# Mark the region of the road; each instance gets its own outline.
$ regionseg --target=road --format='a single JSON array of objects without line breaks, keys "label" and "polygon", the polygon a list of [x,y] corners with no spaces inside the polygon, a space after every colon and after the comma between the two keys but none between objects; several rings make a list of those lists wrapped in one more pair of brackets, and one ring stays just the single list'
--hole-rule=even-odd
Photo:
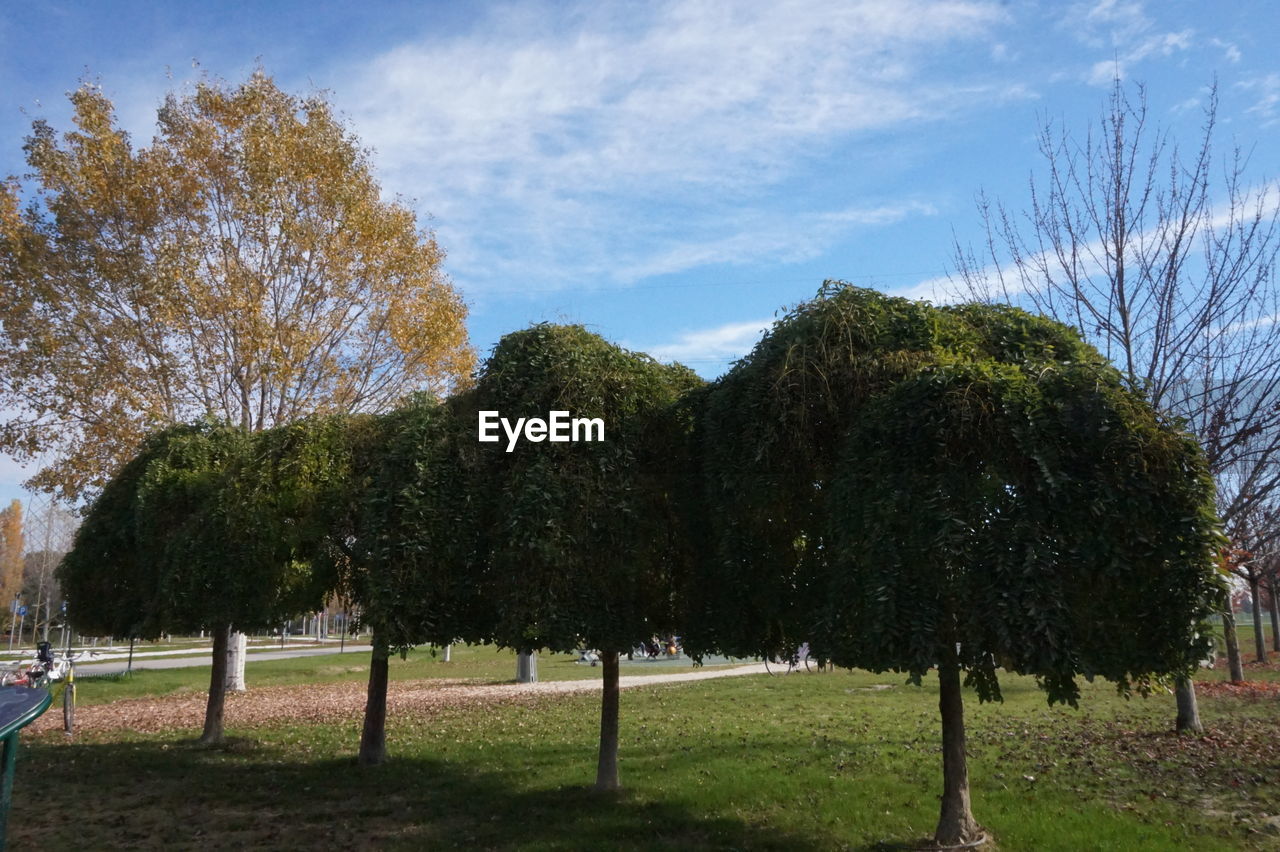
[{"label": "road", "polygon": [[[290,659],[344,653],[367,654],[371,652],[371,646],[366,644],[348,644],[341,652],[336,645],[269,651],[249,651],[246,657],[246,667],[258,661]],[[161,657],[134,657],[133,670],[205,667],[212,665],[211,655],[207,654],[202,656],[169,658]],[[119,659],[108,662],[77,664],[75,669],[78,675],[106,675],[122,673],[127,669],[128,659]]]}]

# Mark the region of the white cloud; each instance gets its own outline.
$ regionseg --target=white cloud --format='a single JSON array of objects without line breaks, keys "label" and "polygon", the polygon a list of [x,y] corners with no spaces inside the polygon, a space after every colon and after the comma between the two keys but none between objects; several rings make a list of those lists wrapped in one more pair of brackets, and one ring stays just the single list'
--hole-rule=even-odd
[{"label": "white cloud", "polygon": [[733,232],[723,236],[708,235],[703,239],[681,241],[619,267],[616,274],[619,280],[626,282],[703,266],[723,264],[736,265],[752,264],[770,260],[792,263],[817,257],[828,245],[852,227],[889,225],[914,215],[935,215],[936,209],[930,204],[919,201],[869,207],[854,206],[839,210],[793,216],[780,221],[758,215],[735,218]]},{"label": "white cloud", "polygon": [[[384,185],[414,196],[433,214],[456,277],[492,279],[509,271],[492,266],[494,257],[511,258],[509,274],[526,280],[597,276],[603,269],[617,283],[647,264],[657,269],[715,261],[722,253],[714,243],[734,240],[735,230],[713,228],[723,209],[707,205],[708,198],[743,206],[856,135],[927,121],[1002,99],[1026,97],[1025,89],[999,81],[939,78],[930,67],[949,47],[985,42],[1006,15],[993,2],[872,0],[834,4],[805,0],[735,4],[684,0],[639,6],[546,6],[534,11],[499,6],[486,22],[461,38],[411,40],[342,75],[337,93],[364,140],[375,147]],[[620,234],[646,253],[615,274]],[[636,208],[659,200],[673,212],[666,221],[640,221]],[[714,231],[702,252],[688,252],[684,236],[689,231]],[[851,218],[844,228],[868,224]]]},{"label": "white cloud", "polygon": [[1256,115],[1262,123],[1262,127],[1271,127],[1280,121],[1280,74],[1274,73],[1251,78],[1236,84],[1240,88],[1255,94],[1257,100],[1245,111],[1249,114]]},{"label": "white cloud", "polygon": [[773,319],[732,323],[711,328],[684,332],[673,341],[649,347],[647,352],[659,361],[678,361],[690,364],[732,361],[747,354],[768,328],[772,327]]},{"label": "white cloud", "polygon": [[1100,0],[1100,2],[1077,3],[1068,7],[1060,24],[1086,46],[1107,51],[1110,58],[1093,62],[1082,76],[1086,84],[1107,87],[1116,79],[1125,79],[1134,65],[1155,57],[1168,57],[1192,47],[1194,31],[1190,29],[1166,32],[1152,32],[1155,23],[1147,15],[1143,3],[1129,0]]},{"label": "white cloud", "polygon": [[1235,64],[1240,62],[1242,58],[1242,53],[1236,44],[1215,37],[1210,39],[1210,44],[1222,50],[1225,58],[1228,62]]}]

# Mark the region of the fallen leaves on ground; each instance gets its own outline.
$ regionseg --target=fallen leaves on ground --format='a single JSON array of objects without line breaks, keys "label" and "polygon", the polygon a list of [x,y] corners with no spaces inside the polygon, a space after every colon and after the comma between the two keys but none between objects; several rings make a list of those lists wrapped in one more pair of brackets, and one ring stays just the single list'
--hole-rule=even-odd
[{"label": "fallen leaves on ground", "polygon": [[[325,683],[251,688],[248,692],[227,694],[224,721],[227,726],[254,726],[281,723],[329,723],[363,718],[368,688],[363,682]],[[502,683],[497,684],[454,679],[425,679],[390,682],[388,690],[388,716],[398,718],[435,715],[441,710],[498,703],[526,702],[548,695],[600,690],[598,680],[548,681],[530,684]],[[203,723],[208,695],[202,692],[159,697],[127,699],[99,705],[82,706],[76,709],[75,728],[78,734],[118,730],[151,733],[180,729],[200,729]],[[754,673],[763,666],[746,666],[667,675],[625,676],[619,679],[622,688]],[[30,732],[38,734],[62,730],[62,714],[54,708],[31,725]]]},{"label": "fallen leaves on ground", "polygon": [[1197,681],[1196,686],[1197,694],[1219,697],[1256,698],[1273,698],[1280,697],[1280,681]]}]

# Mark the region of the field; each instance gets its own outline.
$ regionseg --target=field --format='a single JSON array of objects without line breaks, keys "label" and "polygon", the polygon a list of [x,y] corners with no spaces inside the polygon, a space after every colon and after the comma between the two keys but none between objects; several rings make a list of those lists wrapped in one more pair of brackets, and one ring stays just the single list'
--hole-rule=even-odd
[{"label": "field", "polygon": [[[234,703],[228,715],[233,741],[222,749],[197,748],[192,727],[145,732],[98,725],[69,740],[57,731],[25,736],[10,823],[12,848],[135,848],[234,847],[630,849],[707,847],[795,849],[890,848],[931,834],[940,790],[936,682],[909,687],[900,675],[851,672],[740,677],[629,689],[622,698],[621,795],[593,794],[598,701],[595,693],[519,697],[485,685],[511,677],[511,657],[486,649],[459,649],[452,664],[421,655],[393,663],[393,691],[446,696],[466,691],[459,678],[497,695],[478,701],[443,700],[420,712],[391,714],[388,733],[390,762],[374,769],[357,768],[358,710],[314,723],[301,718],[238,726]],[[1206,735],[1180,738],[1171,735],[1172,696],[1122,699],[1106,684],[1085,685],[1080,709],[1047,706],[1031,679],[1006,677],[1004,704],[967,703],[974,812],[1005,850],[1277,848],[1280,840],[1271,818],[1280,812],[1280,707],[1274,699],[1202,694]],[[298,701],[326,707],[330,696],[358,691],[364,662],[310,659],[251,665],[249,682],[264,696],[294,689]],[[177,702],[196,699],[197,684],[139,677],[83,684],[86,718],[142,701]],[[541,677],[598,677],[598,671],[563,658],[541,662]]]}]

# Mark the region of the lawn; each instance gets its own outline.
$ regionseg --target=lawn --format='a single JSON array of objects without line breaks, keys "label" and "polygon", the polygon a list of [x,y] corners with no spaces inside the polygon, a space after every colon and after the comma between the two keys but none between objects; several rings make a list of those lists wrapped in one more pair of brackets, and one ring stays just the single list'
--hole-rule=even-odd
[{"label": "lawn", "polygon": [[[443,709],[431,717],[389,720],[390,763],[362,770],[354,762],[360,722],[233,729],[234,743],[220,750],[194,747],[189,732],[150,735],[122,732],[67,741],[59,734],[30,738],[20,759],[10,832],[14,847],[236,847],[628,849],[707,847],[801,849],[867,848],[910,841],[931,834],[940,790],[936,683],[908,687],[900,676],[843,672],[747,677],[632,689],[623,694],[621,772],[626,791],[616,797],[592,794],[599,699],[593,694],[540,698],[530,703]],[[1121,700],[1106,684],[1086,685],[1080,710],[1048,707],[1030,679],[1007,677],[1004,704],[980,706],[969,696],[970,768],[975,814],[1006,850],[1275,848],[1278,840],[1263,818],[1280,812],[1280,709],[1275,702],[1207,697],[1200,704],[1209,730],[1203,738],[1172,737],[1173,698]],[[484,660],[488,649],[470,649],[478,655],[470,664],[508,679],[507,661]],[[423,677],[437,665],[423,658],[400,665],[401,676]],[[302,671],[279,671],[279,678],[307,679]]]}]

